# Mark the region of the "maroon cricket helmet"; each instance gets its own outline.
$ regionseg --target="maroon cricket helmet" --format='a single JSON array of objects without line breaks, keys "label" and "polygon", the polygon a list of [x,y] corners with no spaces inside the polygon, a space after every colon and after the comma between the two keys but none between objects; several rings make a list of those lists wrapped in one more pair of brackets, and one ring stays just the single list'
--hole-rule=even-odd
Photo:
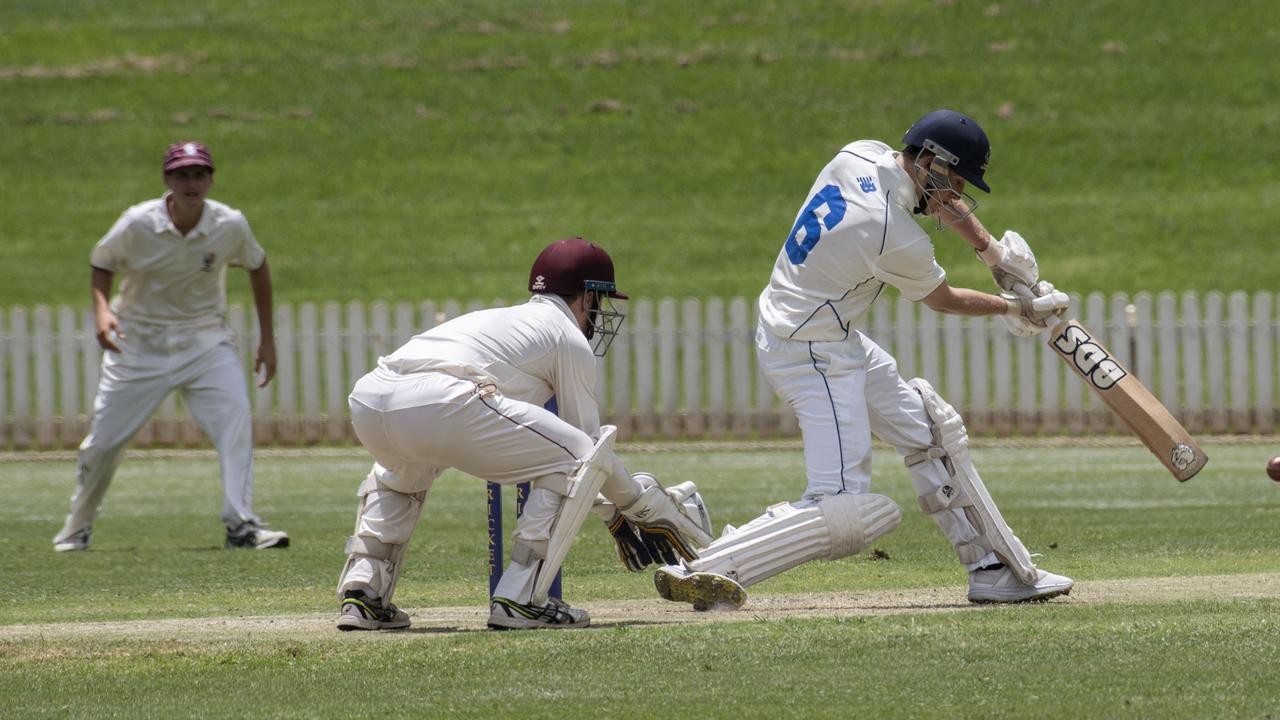
[{"label": "maroon cricket helmet", "polygon": [[215,169],[209,150],[204,144],[194,141],[185,141],[169,145],[164,157],[163,169],[165,173],[184,167],[193,166],[200,166],[207,167],[211,172]]},{"label": "maroon cricket helmet", "polygon": [[555,241],[547,246],[539,255],[532,265],[529,282],[529,291],[536,293],[548,293],[564,295],[573,295],[585,290],[593,290],[612,298],[627,299],[627,295],[617,291],[613,263],[607,252],[599,246],[580,237]]}]

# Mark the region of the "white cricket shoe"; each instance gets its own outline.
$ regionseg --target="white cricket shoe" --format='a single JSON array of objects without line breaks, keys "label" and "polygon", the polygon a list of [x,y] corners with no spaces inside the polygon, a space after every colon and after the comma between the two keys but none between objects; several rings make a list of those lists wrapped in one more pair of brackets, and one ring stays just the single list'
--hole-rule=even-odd
[{"label": "white cricket shoe", "polygon": [[662,598],[669,601],[690,603],[696,611],[728,609],[737,610],[745,604],[747,597],[745,589],[734,579],[720,574],[708,572],[693,572],[681,565],[668,565],[659,568],[654,575],[655,588]]},{"label": "white cricket shoe", "polygon": [[491,612],[487,623],[489,628],[496,630],[555,628],[559,629],[588,627],[590,620],[587,610],[573,608],[558,598],[549,598],[545,606],[523,604],[501,597],[493,597],[491,601]]},{"label": "white cricket shoe", "polygon": [[1017,577],[1013,570],[1002,564],[972,571],[969,575],[968,599],[974,603],[1015,603],[1041,601],[1057,596],[1069,594],[1074,584],[1071,578],[1050,573],[1037,568],[1038,580],[1033,584],[1027,584]]},{"label": "white cricket shoe", "polygon": [[410,624],[409,616],[393,604],[367,596],[359,589],[345,592],[336,628],[342,631],[361,630],[394,630],[408,628]]},{"label": "white cricket shoe", "polygon": [[63,552],[87,550],[91,541],[91,527],[87,526],[60,540],[55,538],[53,545],[53,549],[57,552]]},{"label": "white cricket shoe", "polygon": [[225,546],[228,549],[241,548],[258,549],[287,548],[289,544],[289,537],[286,532],[270,530],[254,522],[245,522],[233,528],[227,527]]}]

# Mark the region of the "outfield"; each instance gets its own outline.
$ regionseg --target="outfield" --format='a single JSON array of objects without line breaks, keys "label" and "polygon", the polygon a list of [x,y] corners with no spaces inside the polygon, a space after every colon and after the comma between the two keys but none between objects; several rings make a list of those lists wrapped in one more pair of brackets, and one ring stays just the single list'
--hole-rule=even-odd
[{"label": "outfield", "polygon": [[[244,210],[271,258],[277,302],[487,300],[520,296],[532,258],[548,241],[577,233],[604,244],[618,262],[620,286],[635,298],[755,296],[816,173],[843,144],[867,136],[894,143],[922,112],[944,105],[975,115],[992,136],[993,154],[979,214],[993,232],[1017,228],[1035,248],[1044,276],[1068,292],[1275,291],[1274,235],[1280,223],[1280,173],[1272,149],[1280,106],[1274,51],[1280,41],[1280,5],[1270,0],[1162,3],[929,0],[470,0],[286,0],[181,4],[150,0],[6,0],[0,19],[0,239],[8,272],[0,286],[0,326],[10,306],[87,305],[88,251],[126,206],[160,194],[162,148],[180,138],[204,139],[219,164],[212,196]],[[567,561],[565,592],[597,620],[587,631],[484,632],[486,581],[484,483],[450,472],[434,489],[396,598],[415,622],[408,633],[337,633],[335,587],[367,459],[355,448],[258,449],[256,509],[295,540],[285,552],[224,552],[216,461],[209,452],[136,453],[120,467],[88,553],[56,554],[49,549],[74,483],[75,455],[0,454],[0,717],[900,718],[1280,718],[1280,488],[1262,475],[1277,439],[1208,441],[1209,467],[1188,484],[1175,483],[1145,450],[1124,439],[1073,438],[979,447],[974,456],[1006,517],[1046,568],[1078,580],[1071,596],[1029,607],[970,606],[952,550],[916,505],[906,471],[890,450],[876,453],[873,488],[903,505],[904,525],[869,552],[834,563],[812,563],[756,586],[742,612],[701,615],[655,598],[650,576],[622,571],[607,533],[591,518]],[[717,530],[801,493],[803,466],[797,443],[623,446],[623,459],[670,482],[693,478],[704,488]],[[955,236],[937,235],[937,255],[953,284],[990,288],[989,274]],[[231,301],[249,304],[244,273],[231,272]]]},{"label": "outfield", "polygon": [[[206,454],[137,455],[123,463],[88,553],[58,555],[48,549],[72,484],[74,462],[10,456],[0,466],[0,483],[23,497],[0,508],[0,542],[6,548],[0,622],[0,704],[10,716],[154,716],[370,717],[374,716],[487,717],[516,715],[517,699],[528,704],[528,717],[1117,717],[1267,717],[1280,712],[1273,681],[1280,654],[1280,491],[1261,471],[1272,445],[1210,442],[1211,466],[1188,484],[1177,484],[1139,447],[1043,443],[1024,447],[981,447],[974,453],[1008,520],[1046,566],[1079,582],[1071,597],[1032,607],[977,607],[964,602],[962,574],[936,528],[914,508],[908,477],[890,450],[875,455],[875,487],[904,505],[904,525],[868,553],[836,563],[813,563],[753,588],[747,608],[735,614],[697,614],[654,598],[648,574],[630,575],[617,565],[607,533],[591,519],[567,562],[567,599],[596,612],[596,628],[581,631],[496,633],[482,631],[486,576],[483,483],[451,472],[436,485],[414,542],[398,598],[416,623],[408,633],[346,634],[336,632],[333,589],[366,460],[355,450],[260,452],[257,501],[267,519],[294,534],[294,546],[283,552],[227,552],[218,548],[216,461]],[[801,465],[798,448],[684,448],[624,446],[627,463],[671,481],[694,478],[704,487],[716,527],[746,521],[770,501],[799,494]]]},{"label": "outfield", "polygon": [[[1280,111],[1273,52],[1280,40],[1280,4],[1267,0],[1221,3],[1169,0],[1154,11],[1144,3],[916,0],[648,1],[383,0],[359,6],[335,0],[210,1],[187,7],[156,0],[7,0],[0,22],[0,184],[15,201],[0,205],[0,232],[11,273],[0,287],[0,306],[87,302],[87,253],[126,206],[161,193],[159,162],[164,146],[184,136],[205,139],[219,164],[213,196],[244,210],[269,253],[281,301],[469,299],[511,297],[523,287],[530,262],[545,242],[576,233],[600,241],[616,256],[621,283],[634,297],[756,295],[817,172],[844,144],[865,136],[896,143],[913,120],[934,107],[951,106],[976,116],[992,135],[993,153],[980,215],[995,233],[1015,227],[1034,245],[1046,278],[1068,291],[1273,290],[1274,268],[1257,260],[1273,249],[1280,183],[1269,145]],[[954,283],[987,286],[990,279],[962,242],[950,236],[937,246]],[[248,299],[243,273],[231,273],[236,298]]]}]

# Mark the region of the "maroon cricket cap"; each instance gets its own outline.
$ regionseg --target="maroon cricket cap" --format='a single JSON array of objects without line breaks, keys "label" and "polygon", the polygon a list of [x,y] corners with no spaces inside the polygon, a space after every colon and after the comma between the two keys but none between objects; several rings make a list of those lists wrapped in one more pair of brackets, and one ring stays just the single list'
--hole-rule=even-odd
[{"label": "maroon cricket cap", "polygon": [[613,263],[606,251],[597,245],[581,238],[577,237],[553,242],[542,251],[534,262],[530,273],[529,288],[531,292],[573,295],[586,289],[600,291],[611,297],[627,300],[627,295],[617,291]]},{"label": "maroon cricket cap", "polygon": [[168,148],[164,158],[163,169],[166,173],[183,167],[194,166],[206,166],[211,171],[215,169],[209,150],[204,144],[194,141],[186,141],[172,144]]}]

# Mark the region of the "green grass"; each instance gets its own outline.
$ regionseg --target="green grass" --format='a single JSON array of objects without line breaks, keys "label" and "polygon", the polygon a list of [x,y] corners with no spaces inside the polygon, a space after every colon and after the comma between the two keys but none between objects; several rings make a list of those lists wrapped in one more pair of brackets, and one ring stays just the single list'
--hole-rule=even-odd
[{"label": "green grass", "polygon": [[[1068,291],[1275,290],[1271,238],[1280,218],[1280,167],[1268,142],[1280,125],[1280,81],[1272,68],[1280,33],[1280,6],[1268,1],[1161,3],[902,0],[703,2],[381,0],[373,3],[214,0],[193,6],[145,0],[8,0],[0,17],[0,235],[8,268],[0,305],[85,304],[88,251],[126,206],[161,193],[159,158],[167,143],[194,136],[209,142],[219,165],[214,196],[244,210],[271,257],[278,301],[478,299],[518,296],[535,253],[551,239],[580,233],[607,246],[632,297],[755,295],[816,173],[843,144],[867,136],[895,143],[914,118],[940,105],[967,111],[984,123],[995,148],[980,215],[994,232],[1015,227],[1033,243],[1046,278]],[[215,460],[131,458],[121,467],[88,553],[57,555],[48,549],[73,485],[74,462],[0,463],[0,677],[0,715],[20,717],[192,716],[337,717],[1280,717],[1272,680],[1280,653],[1276,598],[1087,602],[1090,583],[1170,576],[1227,576],[1280,571],[1280,495],[1261,474],[1266,448],[1212,444],[1210,468],[1189,484],[1175,484],[1141,448],[982,449],[974,453],[1007,518],[1046,567],[1079,580],[1075,596],[1046,606],[704,623],[619,623],[575,633],[246,634],[238,637],[8,636],[16,624],[329,614],[364,457],[259,458],[257,508],[295,541],[284,553],[223,552]],[[874,485],[905,507],[903,527],[876,545],[889,557],[809,564],[751,589],[756,600],[811,593],[963,591],[964,576],[934,526],[918,512],[901,462],[881,450]],[[396,599],[422,619],[437,607],[482,606],[486,590],[482,483],[450,473],[434,489]],[[803,486],[799,451],[626,454],[630,466],[702,485],[718,525],[742,522]],[[650,577],[620,571],[607,536],[593,521],[573,550],[564,579],[570,600],[581,606],[653,597]],[[956,237],[940,234],[936,249],[954,284],[988,287],[988,275]],[[247,282],[232,273],[232,300],[248,303]]]},{"label": "green grass", "polygon": [[[728,623],[615,622],[593,630],[555,633],[486,633],[475,627],[429,630],[431,607],[483,606],[486,589],[483,483],[451,471],[432,490],[397,596],[427,632],[394,634],[291,633],[82,635],[49,629],[47,637],[5,633],[16,624],[326,614],[336,612],[333,591],[366,460],[358,455],[258,458],[257,509],[295,539],[285,552],[221,551],[216,460],[143,457],[126,458],[107,497],[89,553],[55,554],[48,548],[73,483],[74,462],[10,460],[0,465],[0,489],[16,501],[0,505],[0,571],[0,705],[10,717],[166,716],[215,716],[648,717],[674,713],[682,717],[1274,717],[1280,713],[1270,671],[1280,659],[1277,597],[1143,597],[1140,578],[1245,575],[1280,571],[1280,495],[1262,471],[1268,447],[1211,443],[1209,468],[1188,484],[1175,483],[1142,448],[978,448],[974,457],[1009,521],[1046,568],[1077,578],[1074,596],[1040,606],[965,609],[963,572],[931,521],[915,511],[908,475],[890,450],[876,452],[873,490],[893,496],[905,508],[902,527],[875,544],[888,558],[873,561],[866,554],[833,563],[810,563],[751,589],[755,602],[807,593],[920,593],[953,588],[956,611],[918,610],[808,618],[751,615],[751,604]],[[773,501],[800,495],[802,466],[799,451],[643,452],[624,446],[621,454],[633,470],[648,469],[667,481],[697,479],[717,524],[745,522]],[[566,598],[580,606],[653,597],[649,574],[627,574],[617,564],[608,535],[591,519],[566,563]],[[1090,601],[1090,585],[1127,580],[1135,593],[1122,602]]]},{"label": "green grass", "polygon": [[306,642],[245,639],[217,644],[122,642],[91,648],[14,648],[0,662],[24,673],[23,716],[134,716],[144,707],[161,716],[347,717],[355,716],[589,718],[708,717],[728,718],[1103,717],[1274,717],[1280,706],[1271,690],[1280,634],[1271,620],[1280,603],[1267,601],[1116,608],[1030,607],[1007,612],[817,620],[787,620],[686,627],[617,627],[585,632],[510,634],[464,633],[446,636],[329,637]]},{"label": "green grass", "polygon": [[[272,259],[280,300],[506,298],[522,290],[533,255],[549,240],[577,233],[604,243],[619,262],[620,281],[634,296],[750,296],[758,292],[813,178],[841,145],[865,136],[896,143],[913,119],[940,105],[977,115],[992,136],[991,194],[979,213],[996,233],[1013,226],[1032,241],[1046,277],[1069,291],[1273,289],[1274,274],[1266,262],[1280,198],[1277,164],[1264,139],[1276,135],[1280,101],[1272,60],[1280,35],[1280,6],[1265,0],[1220,4],[1175,0],[1159,8],[1112,2],[730,2],[471,2],[384,0],[376,3],[212,1],[193,6],[144,0],[10,1],[0,21],[0,185],[11,200],[0,209],[0,233],[11,274],[0,290],[0,305],[85,302],[88,250],[125,207],[162,191],[157,165],[165,144],[189,136],[207,140],[219,164],[214,196],[245,210]],[[938,240],[938,254],[954,283],[987,287],[986,273],[958,239]],[[247,282],[236,276],[232,292],[247,301]]]}]

